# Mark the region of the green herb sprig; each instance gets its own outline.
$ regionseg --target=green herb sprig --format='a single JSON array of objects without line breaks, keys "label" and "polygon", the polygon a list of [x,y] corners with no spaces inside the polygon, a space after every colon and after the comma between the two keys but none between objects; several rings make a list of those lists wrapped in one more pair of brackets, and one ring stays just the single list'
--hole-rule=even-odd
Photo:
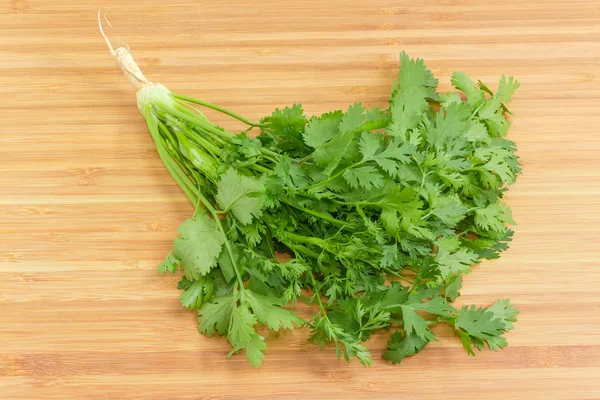
[{"label": "green herb sprig", "polygon": [[[163,163],[196,208],[195,215],[180,226],[171,252],[159,266],[160,273],[184,271],[179,286],[182,306],[198,312],[199,331],[207,336],[224,335],[232,346],[229,356],[242,351],[251,365],[260,366],[267,346],[256,328],[261,324],[274,331],[304,326],[311,330],[309,340],[321,346],[334,345],[338,358],[371,364],[371,355],[364,343],[376,330],[392,331],[383,359],[396,363],[419,352],[436,337],[430,328],[434,324],[451,324],[469,355],[486,347],[495,351],[506,346],[505,333],[512,329],[518,311],[504,298],[485,308],[452,306],[462,286],[462,276],[483,259],[494,259],[507,248],[513,234],[506,224],[515,224],[502,195],[521,172],[514,142],[505,139],[509,126],[507,105],[519,84],[511,77],[502,77],[495,92],[457,71],[452,76],[452,84],[460,93],[436,93],[437,81],[421,60],[400,54],[401,67],[386,109],[353,104],[345,111],[337,110],[307,119],[300,104],[275,110],[257,123],[219,106],[172,92],[162,85],[151,83],[122,54],[123,48],[113,52],[122,68],[138,88],[138,103]],[[248,130],[236,135],[210,122],[198,109],[198,105],[219,111],[248,125]],[[285,307],[301,300],[314,306],[314,315],[305,321]],[[290,256],[288,261],[280,262],[282,252]]]}]

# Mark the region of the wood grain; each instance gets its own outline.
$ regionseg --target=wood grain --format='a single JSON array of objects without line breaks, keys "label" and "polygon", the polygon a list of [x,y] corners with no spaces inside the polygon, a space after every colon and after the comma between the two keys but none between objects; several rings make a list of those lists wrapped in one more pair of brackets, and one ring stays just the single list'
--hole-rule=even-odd
[{"label": "wood grain", "polygon": [[[446,327],[435,330],[441,340],[399,366],[391,366],[376,357],[385,346],[386,336],[381,334],[368,343],[376,356],[371,369],[335,360],[333,350],[318,351],[307,344],[305,330],[268,337],[269,348],[263,369],[254,370],[240,357],[225,361],[226,341],[198,336],[194,315],[180,308],[175,277],[158,276],[154,267],[169,250],[177,225],[193,210],[160,163],[136,105],[134,91],[118,71],[98,33],[95,18],[100,1],[0,0],[0,399],[342,399],[443,399],[600,399],[600,227],[600,4],[594,0],[554,1],[475,1],[471,0],[409,1],[258,1],[118,1],[111,12],[112,38],[126,40],[147,76],[175,90],[218,103],[256,120],[275,108],[299,101],[312,114],[358,102],[383,106],[398,68],[397,55],[401,50],[425,59],[447,91],[451,72],[457,69],[493,85],[502,73],[516,75],[522,85],[510,108],[515,112],[509,138],[517,142],[525,173],[507,196],[518,224],[512,248],[499,260],[482,263],[466,280],[460,302],[486,305],[500,297],[510,297],[522,311],[507,350],[468,357]],[[217,122],[235,128],[228,119],[210,114]]]}]

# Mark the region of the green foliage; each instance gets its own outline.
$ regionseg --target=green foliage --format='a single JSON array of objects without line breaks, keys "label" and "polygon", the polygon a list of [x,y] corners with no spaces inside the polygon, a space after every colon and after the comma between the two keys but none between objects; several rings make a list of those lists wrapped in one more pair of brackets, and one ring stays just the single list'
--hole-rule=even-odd
[{"label": "green foliage", "polygon": [[249,224],[253,219],[262,216],[260,195],[264,190],[264,185],[262,181],[253,177],[242,176],[231,167],[222,177],[217,186],[217,194],[215,198],[219,206],[225,211],[231,211],[236,218],[244,225]]},{"label": "green foliage", "polygon": [[180,237],[174,240],[173,254],[180,262],[185,275],[188,279],[197,279],[206,274],[216,265],[217,258],[226,239],[224,234],[216,230],[216,226],[215,221],[203,213],[201,213],[183,223],[178,229]]},{"label": "green foliage", "polygon": [[[464,276],[483,258],[497,258],[507,247],[513,233],[506,225],[515,223],[502,195],[521,171],[514,143],[505,139],[509,125],[506,105],[519,85],[512,77],[502,77],[495,93],[481,82],[476,83],[463,73],[455,72],[450,82],[460,93],[436,93],[437,81],[422,61],[400,54],[401,68],[386,108],[368,108],[359,103],[307,119],[300,104],[278,109],[256,124],[221,108],[217,109],[261,131],[255,140],[245,132],[235,136],[193,111],[170,103],[163,93],[155,99],[146,92],[140,105],[166,168],[198,208],[194,217],[182,224],[172,252],[158,268],[161,273],[183,270],[181,305],[199,311],[198,330],[207,336],[224,335],[232,346],[232,353],[244,352],[250,365],[260,366],[266,349],[265,339],[256,330],[260,324],[275,332],[303,325],[310,329],[309,339],[321,347],[332,345],[338,357],[370,365],[371,356],[363,342],[380,329],[394,329],[383,358],[395,364],[421,351],[427,343],[436,340],[432,324],[451,323],[469,355],[486,347],[497,350],[507,345],[503,334],[512,329],[518,312],[505,299],[486,308],[464,307],[457,309],[451,304],[460,294]],[[285,306],[301,299],[316,306],[314,315],[305,322]],[[293,258],[283,264],[277,260],[282,251]]]},{"label": "green foliage", "polygon": [[512,323],[516,321],[517,310],[511,305],[507,299],[498,300],[498,301],[488,308],[476,308],[475,306],[467,307],[462,307],[455,316],[448,318],[448,321],[452,322],[460,337],[462,343],[466,351],[471,355],[475,355],[473,348],[481,350],[487,345],[490,350],[497,351],[505,347],[507,342],[503,334],[514,328]]}]

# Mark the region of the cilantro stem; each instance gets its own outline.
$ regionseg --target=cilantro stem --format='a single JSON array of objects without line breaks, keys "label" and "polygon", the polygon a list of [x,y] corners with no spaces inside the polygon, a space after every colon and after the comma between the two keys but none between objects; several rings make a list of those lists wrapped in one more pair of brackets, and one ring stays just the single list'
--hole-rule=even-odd
[{"label": "cilantro stem", "polygon": [[359,215],[363,220],[366,224],[366,221],[370,221],[369,220],[364,212],[360,206],[360,204],[356,204],[355,207],[356,210]]},{"label": "cilantro stem", "polygon": [[271,171],[271,170],[265,167],[261,166],[257,164],[252,164],[254,165],[250,165],[249,167],[259,172],[266,173],[270,173]]},{"label": "cilantro stem", "polygon": [[365,161],[361,161],[348,166],[347,166],[343,168],[335,174],[324,180],[316,183],[312,185],[300,188],[297,190],[307,190],[315,188],[326,184],[334,180],[343,175],[343,173],[347,170],[358,166],[363,164],[364,162]]},{"label": "cilantro stem", "polygon": [[471,118],[472,118],[476,115],[485,103],[480,104],[473,112],[472,111]]},{"label": "cilantro stem", "polygon": [[248,120],[242,116],[225,108],[212,103],[207,102],[202,100],[187,96],[178,94],[171,92],[171,96],[179,100],[183,100],[192,103],[208,108],[218,111],[240,121],[252,127],[264,127],[267,125],[258,123],[254,123]]},{"label": "cilantro stem", "polygon": [[422,179],[418,193],[419,196],[422,196],[422,192],[424,185],[426,177],[431,173],[435,171],[429,171],[426,173],[425,174],[419,163],[417,161],[417,165],[422,175]]},{"label": "cilantro stem", "polygon": [[198,191],[198,199],[202,202],[204,206],[212,215],[216,223],[217,229],[224,235],[225,239],[225,246],[230,258],[237,279],[240,286],[240,290],[243,291],[244,289],[244,283],[238,268],[236,259],[234,255],[233,250],[229,241],[227,238],[226,233],[223,227],[217,211],[207,199]]},{"label": "cilantro stem", "polygon": [[318,253],[312,251],[306,247],[299,248],[299,247],[295,245],[288,241],[283,241],[282,239],[281,243],[283,244],[291,250],[297,258],[300,255],[307,255],[316,259],[316,258],[320,257]]},{"label": "cilantro stem", "polygon": [[312,158],[313,154],[314,153],[312,153],[308,155],[299,160],[294,160],[296,163],[301,164],[307,161],[311,158]]},{"label": "cilantro stem", "polygon": [[331,216],[324,214],[319,213],[319,212],[302,207],[287,202],[283,202],[288,205],[306,213],[322,219],[332,223],[333,224],[341,226],[345,225],[346,223]]},{"label": "cilantro stem", "polygon": [[201,204],[200,205],[200,200],[199,198],[196,204],[194,212],[192,218],[194,218],[197,214]]},{"label": "cilantro stem", "polygon": [[319,289],[313,274],[314,273],[310,272],[306,275],[308,275],[310,279],[313,286],[313,296],[310,298],[316,298],[321,312],[324,318],[325,318],[329,321],[327,314],[326,309],[321,300],[320,295]]},{"label": "cilantro stem", "polygon": [[192,113],[187,109],[180,105],[176,103],[173,105],[165,105],[166,110],[174,116],[179,118],[207,132],[215,135],[215,138],[219,139],[219,141],[225,140],[229,140],[233,134],[230,133],[224,130],[219,129],[199,116]]},{"label": "cilantro stem", "polygon": [[405,281],[410,284],[414,285],[415,282],[412,281],[404,277],[397,272],[392,270],[388,268],[384,268],[385,271],[390,274],[400,279]]},{"label": "cilantro stem", "polygon": [[431,216],[434,210],[432,208],[430,211],[423,216],[422,215],[421,220],[425,220],[430,216]]},{"label": "cilantro stem", "polygon": [[[265,148],[261,148],[261,151],[266,154],[277,158],[281,155],[273,151],[269,150]],[[274,161],[273,159],[272,161]]]},{"label": "cilantro stem", "polygon": [[164,141],[161,137],[159,131],[158,118],[154,118],[150,109],[145,109],[143,112],[147,120],[155,121],[148,124],[150,133],[156,145],[159,156],[172,177],[188,197],[193,204],[198,203],[198,195],[199,193],[193,183],[185,173],[184,173],[179,165],[173,158],[166,149]]},{"label": "cilantro stem", "polygon": [[192,203],[195,204],[198,199],[197,194],[193,185],[187,176],[183,172],[180,168],[170,157],[167,152],[163,149],[159,149],[159,146],[157,144],[157,148],[160,157],[163,162],[173,178],[186,194]]},{"label": "cilantro stem", "polygon": [[293,241],[309,244],[315,245],[321,247],[323,246],[324,240],[316,237],[312,237],[300,235],[287,231],[286,230],[285,235],[285,236]]}]

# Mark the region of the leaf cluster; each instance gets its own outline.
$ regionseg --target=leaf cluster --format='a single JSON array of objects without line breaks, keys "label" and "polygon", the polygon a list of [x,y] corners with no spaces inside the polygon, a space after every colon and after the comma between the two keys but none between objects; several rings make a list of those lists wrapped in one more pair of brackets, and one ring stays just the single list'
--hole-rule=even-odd
[{"label": "leaf cluster", "polygon": [[[495,92],[457,71],[452,76],[452,84],[459,93],[437,93],[437,81],[421,60],[400,54],[401,68],[386,109],[359,104],[308,118],[298,104],[278,110],[250,127],[261,129],[254,140],[244,133],[234,136],[208,122],[201,114],[184,120],[174,112],[164,114],[159,108],[152,114],[159,124],[155,132],[171,161],[162,160],[198,207],[195,216],[181,224],[173,250],[159,268],[160,272],[183,270],[181,304],[198,312],[200,333],[226,336],[233,352],[244,351],[250,364],[260,366],[266,346],[256,327],[261,324],[275,331],[303,324],[311,329],[310,340],[321,346],[334,345],[338,356],[370,365],[371,357],[364,343],[378,329],[394,330],[383,357],[395,363],[422,350],[430,342],[436,340],[430,326],[437,323],[451,323],[469,355],[486,347],[495,351],[507,345],[503,335],[512,328],[518,311],[505,299],[485,308],[452,306],[462,286],[462,276],[483,259],[497,258],[514,234],[506,225],[515,223],[502,195],[522,171],[514,143],[505,138],[509,126],[507,105],[519,84],[511,77],[502,77]],[[301,299],[315,306],[315,314],[305,322],[285,307]],[[280,251],[293,257],[287,262],[277,261]]]}]

